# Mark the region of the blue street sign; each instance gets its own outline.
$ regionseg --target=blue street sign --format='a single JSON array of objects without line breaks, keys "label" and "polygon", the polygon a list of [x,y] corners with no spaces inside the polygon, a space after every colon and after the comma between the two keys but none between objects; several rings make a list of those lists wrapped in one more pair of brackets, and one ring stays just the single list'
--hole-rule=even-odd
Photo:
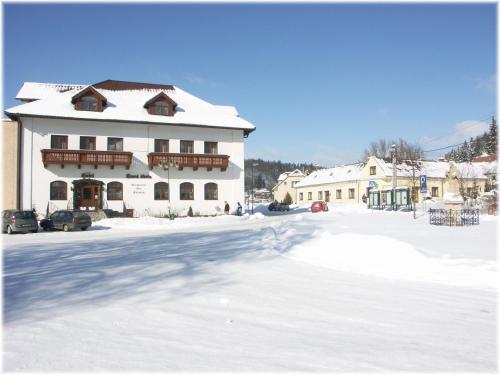
[{"label": "blue street sign", "polygon": [[372,188],[376,188],[377,186],[376,182],[374,180],[370,180],[369,183],[369,187]]},{"label": "blue street sign", "polygon": [[426,175],[421,175],[420,178],[420,189],[422,193],[426,193],[427,192]]}]

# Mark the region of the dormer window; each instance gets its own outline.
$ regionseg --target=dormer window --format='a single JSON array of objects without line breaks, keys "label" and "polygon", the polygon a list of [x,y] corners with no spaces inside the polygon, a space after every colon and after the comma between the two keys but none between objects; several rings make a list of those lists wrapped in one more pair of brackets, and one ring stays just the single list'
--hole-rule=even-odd
[{"label": "dormer window", "polygon": [[91,86],[89,86],[82,90],[71,98],[74,105],[75,110],[83,111],[87,111],[102,112],[105,105],[106,105],[107,99]]},{"label": "dormer window", "polygon": [[153,115],[166,116],[173,116],[175,111],[175,107],[177,106],[177,103],[171,99],[168,95],[163,92],[161,92],[149,100],[144,104],[144,108],[146,108],[149,114]]},{"label": "dormer window", "polygon": [[167,102],[163,101],[158,101],[153,104],[153,113],[156,115],[163,115],[167,116],[169,115],[168,106]]},{"label": "dormer window", "polygon": [[95,97],[91,96],[85,96],[80,99],[81,101],[80,106],[80,110],[89,111],[97,111],[97,100]]}]

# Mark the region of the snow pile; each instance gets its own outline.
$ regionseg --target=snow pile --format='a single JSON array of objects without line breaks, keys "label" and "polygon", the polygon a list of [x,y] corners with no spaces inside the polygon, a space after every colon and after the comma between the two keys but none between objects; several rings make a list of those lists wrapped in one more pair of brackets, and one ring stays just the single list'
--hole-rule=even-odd
[{"label": "snow pile", "polygon": [[494,288],[496,284],[496,262],[473,259],[451,259],[447,257],[437,258],[429,257],[420,252],[413,245],[385,236],[348,233],[334,235],[328,232],[316,230],[313,234],[314,239],[310,240],[291,249],[286,255],[301,261],[338,270],[387,278],[440,283],[449,285]]}]

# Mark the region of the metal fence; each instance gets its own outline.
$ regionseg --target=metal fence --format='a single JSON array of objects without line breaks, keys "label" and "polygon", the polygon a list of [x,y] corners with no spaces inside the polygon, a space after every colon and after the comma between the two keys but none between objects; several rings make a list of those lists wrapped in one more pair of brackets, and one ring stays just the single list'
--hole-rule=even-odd
[{"label": "metal fence", "polygon": [[459,210],[449,209],[429,209],[430,219],[430,224],[435,225],[458,226],[462,226],[479,225],[479,209],[463,209]]}]

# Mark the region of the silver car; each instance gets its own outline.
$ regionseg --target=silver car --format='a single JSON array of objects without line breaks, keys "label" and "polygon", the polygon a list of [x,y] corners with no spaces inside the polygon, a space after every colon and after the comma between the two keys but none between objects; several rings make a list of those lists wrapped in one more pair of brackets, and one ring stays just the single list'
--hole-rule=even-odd
[{"label": "silver car", "polygon": [[36,233],[38,230],[38,222],[36,216],[34,212],[29,210],[4,210],[2,213],[2,232],[5,233],[12,234],[16,232],[25,232],[23,233],[31,232]]}]

